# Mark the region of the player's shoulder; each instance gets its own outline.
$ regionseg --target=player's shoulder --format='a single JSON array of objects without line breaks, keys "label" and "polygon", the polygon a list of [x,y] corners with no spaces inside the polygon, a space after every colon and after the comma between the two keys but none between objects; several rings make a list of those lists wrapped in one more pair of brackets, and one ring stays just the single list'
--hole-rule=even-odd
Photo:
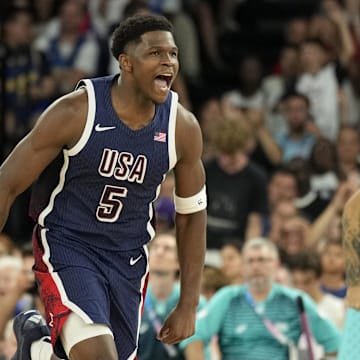
[{"label": "player's shoulder", "polygon": [[88,103],[87,91],[83,88],[81,88],[62,96],[53,102],[48,109],[50,111],[53,113],[57,113],[63,117],[71,117],[72,119],[82,117],[87,113]]},{"label": "player's shoulder", "polygon": [[179,103],[178,102],[177,109],[177,123],[182,127],[189,130],[189,129],[194,128],[199,128],[199,124],[194,114]]},{"label": "player's shoulder", "polygon": [[85,125],[87,117],[87,110],[88,106],[87,99],[87,95],[85,90],[81,89],[62,96],[53,102],[40,116],[32,132],[32,136],[53,138],[67,146],[71,147],[77,142],[80,137]]},{"label": "player's shoulder", "polygon": [[179,103],[177,107],[176,130],[176,144],[178,159],[182,158],[193,159],[201,156],[202,150],[202,136],[200,126],[194,114],[185,108]]}]

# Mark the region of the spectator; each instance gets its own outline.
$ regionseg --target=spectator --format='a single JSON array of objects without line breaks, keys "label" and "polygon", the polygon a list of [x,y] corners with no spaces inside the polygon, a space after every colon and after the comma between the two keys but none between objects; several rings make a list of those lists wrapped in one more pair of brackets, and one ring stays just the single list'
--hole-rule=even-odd
[{"label": "spectator", "polygon": [[3,342],[2,340],[1,354],[0,359],[3,360],[11,360],[16,350],[17,346],[15,335],[13,331],[13,319],[10,319],[7,323],[5,328]]},{"label": "spectator", "polygon": [[267,232],[269,238],[276,242],[279,241],[283,225],[289,219],[295,216],[299,215],[299,213],[295,206],[294,200],[283,200],[279,200],[279,201],[275,203],[271,210],[269,220],[270,218],[269,228]]},{"label": "spectator", "polygon": [[314,300],[317,305],[319,312],[323,314],[326,318],[330,320],[340,329],[342,329],[345,316],[345,308],[344,301],[333,295],[322,291],[320,280],[322,273],[321,263],[319,253],[310,250],[301,252],[293,257],[290,262],[289,266],[291,270],[294,287],[305,292]]},{"label": "spectator", "polygon": [[294,17],[287,22],[285,27],[284,28],[284,35],[286,43],[298,46],[305,40],[306,40],[308,36],[309,28],[308,19],[306,18],[298,17]]},{"label": "spectator", "polygon": [[310,179],[311,189],[323,200],[330,201],[338,187],[341,176],[338,166],[337,152],[334,142],[322,137],[317,139],[313,147],[310,155],[309,162],[311,172]]},{"label": "spectator", "polygon": [[218,125],[223,119],[222,109],[221,108],[220,103],[217,98],[212,97],[206,101],[200,106],[199,113],[199,120],[203,136],[203,142],[204,142],[202,158],[204,161],[208,161],[214,158],[216,153],[216,149],[214,143],[214,135],[216,134]]},{"label": "spectator", "polygon": [[341,299],[345,298],[347,288],[345,282],[345,262],[343,249],[342,245],[341,238],[335,239],[329,241],[325,241],[320,250],[320,254],[322,270],[321,281],[321,287],[323,292],[331,294]]},{"label": "spectator", "polygon": [[311,184],[310,180],[311,174],[311,169],[309,163],[305,159],[299,158],[294,158],[287,164],[287,168],[295,175],[297,187],[297,197],[295,201],[295,204],[298,210],[312,223],[325,209],[329,205],[329,200],[325,200],[320,197],[316,192],[311,189]]},{"label": "spectator", "polygon": [[36,47],[37,39],[43,34],[48,34],[53,32],[56,27],[57,19],[59,12],[59,8],[61,4],[62,0],[49,0],[45,1],[41,0],[32,0],[32,9],[34,14],[35,20],[35,33],[34,44]]},{"label": "spectator", "polygon": [[260,57],[254,54],[248,54],[241,59],[236,68],[236,72],[234,75],[237,82],[235,88],[230,91],[224,93],[222,101],[224,102],[228,102],[233,106],[242,110],[249,109],[262,110],[264,107],[264,95],[262,89],[262,82],[264,74],[263,64],[262,63]]},{"label": "spectator", "polygon": [[297,180],[293,172],[285,167],[278,167],[271,176],[268,182],[267,192],[268,194],[270,209],[273,210],[276,205],[281,201],[294,201],[297,197],[298,192],[297,185]]},{"label": "spectator", "polygon": [[144,305],[144,311],[141,322],[140,331],[138,357],[139,360],[168,359],[183,359],[182,353],[176,345],[169,345],[161,342],[156,338],[161,328],[163,322],[168,315],[176,305],[179,299],[180,291],[178,282],[179,268],[176,246],[176,239],[174,233],[169,232],[165,233],[159,233],[151,242],[149,248],[149,283],[146,297]]},{"label": "spectator", "polygon": [[33,285],[33,282],[30,282],[27,275],[23,273],[23,262],[21,258],[17,256],[5,256],[0,258],[0,306],[1,310],[0,315],[0,338],[4,336],[4,331],[7,321],[17,314],[19,311],[28,310],[30,303],[30,297],[25,293],[27,289]]},{"label": "spectator", "polygon": [[[219,290],[223,287],[228,284],[227,280],[224,275],[221,269],[215,266],[209,265],[205,265],[204,269],[202,282],[201,289],[201,293],[207,301]],[[209,348],[210,355],[206,357],[210,360],[221,360],[221,355],[218,342],[218,337],[214,336],[210,341]]]},{"label": "spectator", "polygon": [[295,215],[285,220],[280,226],[279,237],[278,239],[271,239],[278,245],[281,261],[282,263],[288,265],[292,257],[297,254],[309,247],[311,244],[311,224],[303,216],[299,215]]},{"label": "spectator", "polygon": [[222,265],[221,269],[229,284],[239,284],[243,283],[242,257],[241,254],[242,242],[239,240],[234,240],[230,241],[227,241],[222,247],[220,251],[222,261]]},{"label": "spectator", "polygon": [[157,230],[162,231],[173,229],[175,225],[175,208],[174,203],[172,199],[167,197],[161,197],[156,200],[155,206],[154,204],[156,218],[156,222]]},{"label": "spectator", "polygon": [[15,8],[10,9],[6,15],[3,27],[4,31],[3,36],[3,40],[7,51],[6,56],[5,77],[5,98],[6,102],[5,115],[5,129],[7,142],[4,147],[6,155],[25,134],[31,129],[36,118],[39,114],[48,104],[54,94],[55,87],[54,83],[49,75],[49,69],[43,53],[35,50],[32,44],[34,27],[34,20],[31,12],[29,8]]},{"label": "spectator", "polygon": [[224,97],[220,102],[220,112],[222,117],[234,121],[246,122],[252,129],[254,135],[248,149],[248,154],[251,160],[263,168],[264,171],[269,174],[273,171],[275,167],[281,163],[282,156],[280,147],[276,143],[265,125],[264,111],[248,108],[250,109],[242,109],[226,99]]},{"label": "spectator", "polygon": [[291,287],[293,286],[293,283],[291,273],[288,267],[284,264],[280,264],[275,276],[275,282],[279,284],[284,286]]},{"label": "spectator", "polygon": [[263,89],[265,101],[265,109],[266,119],[265,123],[271,134],[274,138],[287,131],[287,126],[286,121],[281,111],[281,100],[284,96],[286,94],[294,91],[296,80],[299,74],[300,69],[299,62],[299,50],[297,45],[288,44],[282,47],[279,57],[279,72],[265,76],[263,80]]},{"label": "spectator", "polygon": [[158,197],[154,204],[155,213],[156,217],[156,224],[157,230],[162,231],[173,229],[175,225],[175,208],[173,196],[174,191],[175,187],[175,183],[174,174],[171,172],[166,175],[166,176],[160,188],[160,192]]},{"label": "spectator", "polygon": [[295,158],[301,158],[307,160],[310,156],[311,151],[316,139],[314,125],[310,116],[310,103],[308,97],[297,92],[293,92],[285,95],[282,100],[283,113],[287,126],[287,130],[284,134],[278,135],[276,139],[282,151],[282,160],[284,164]]},{"label": "spectator", "polygon": [[328,50],[324,44],[318,39],[308,39],[301,45],[300,54],[300,59],[302,67],[302,72],[298,79],[296,86],[297,91],[307,96],[310,102],[310,112],[313,118],[314,123],[319,129],[321,135],[333,141],[337,138],[340,123],[339,112],[338,92],[339,88],[335,71],[335,67],[334,63],[330,61],[330,55]]},{"label": "spectator", "polygon": [[330,60],[334,62],[337,67],[337,73],[343,71],[343,68],[347,66],[350,60],[355,55],[355,43],[352,37],[345,10],[338,0],[320,0],[320,10],[312,16],[309,22],[309,37],[320,39],[329,51]]},{"label": "spectator", "polygon": [[220,122],[214,134],[214,141],[217,151],[216,158],[205,163],[205,169],[207,177],[208,209],[207,242],[207,249],[219,250],[224,243],[225,239],[234,236],[245,239],[262,234],[262,216],[266,215],[268,210],[266,188],[266,177],[262,170],[248,158],[248,147],[253,137],[251,129],[247,123],[240,121],[225,120]]},{"label": "spectator", "polygon": [[137,3],[140,1],[128,0],[108,0],[104,1],[94,0],[88,0],[88,8],[92,29],[102,38],[106,38],[112,31],[114,26],[117,26],[119,22],[119,18],[122,18],[126,7],[130,3]]},{"label": "spectator", "polygon": [[203,54],[202,61],[206,69],[213,72],[216,71],[218,72],[223,71],[225,63],[221,52],[220,39],[221,27],[226,23],[230,23],[228,21],[233,13],[235,2],[234,0],[217,1],[201,0],[197,2],[195,9],[195,17],[197,21],[200,40],[200,42],[203,46],[202,50]]},{"label": "spectator", "polygon": [[323,240],[340,239],[340,234],[341,230],[340,225],[340,219],[345,203],[349,198],[356,190],[351,181],[345,181],[340,184],[336,192],[327,206],[316,219],[312,222],[311,227],[310,244],[315,245],[315,246],[323,241]]},{"label": "spectator", "polygon": [[358,130],[354,128],[350,127],[342,127],[339,132],[339,134],[336,145],[337,151],[338,163],[337,165],[342,173],[346,179],[352,180],[358,186],[360,186],[360,162],[359,158],[360,154],[360,135]]},{"label": "spectator", "polygon": [[[236,359],[258,360],[269,359],[286,360],[289,356],[287,343],[297,343],[301,333],[301,329],[297,298],[302,297],[309,320],[312,333],[314,337],[325,349],[326,355],[335,355],[339,346],[340,334],[334,325],[319,314],[313,301],[305,293],[273,283],[279,262],[278,254],[274,245],[266,239],[253,239],[245,243],[243,250],[244,274],[246,285],[227,286],[219,290],[210,300],[203,310],[198,315],[195,335],[181,342],[181,347],[185,348],[186,359],[196,360],[204,358],[203,346],[217,333],[219,337],[219,344],[223,360]],[[279,332],[287,339],[281,343],[279,339]]]},{"label": "spectator", "polygon": [[215,266],[205,264],[204,269],[201,286],[201,293],[205,298],[208,301],[219,289],[228,284],[227,279],[221,269]]},{"label": "spectator", "polygon": [[86,6],[80,2],[71,0],[66,0],[61,6],[57,25],[53,34],[43,34],[43,38],[38,40],[38,47],[47,54],[52,70],[52,75],[56,82],[57,88],[57,95],[62,95],[74,89],[76,85],[81,79],[97,75],[97,70],[99,65],[98,61],[100,52],[99,44],[94,33],[87,29],[81,32],[81,28],[86,12]]},{"label": "spectator", "polygon": [[240,121],[245,122],[251,126],[254,135],[252,144],[248,149],[249,158],[262,167],[265,172],[270,173],[274,170],[275,167],[281,163],[282,153],[281,155],[281,150],[274,140],[269,131],[265,125],[265,120],[264,111],[250,108],[241,108],[225,98],[220,101],[220,109],[223,117],[235,121]]},{"label": "spectator", "polygon": [[[4,137],[1,147],[0,155],[7,155],[15,145],[32,127],[37,116],[48,104],[55,92],[55,84],[50,75],[48,65],[43,54],[35,49],[32,43],[33,38],[34,22],[30,9],[26,7],[11,7],[4,17],[2,41],[6,50],[4,68],[4,86],[5,90],[3,111],[4,117],[3,121]],[[27,215],[27,209],[30,197],[30,191],[28,190],[19,196],[11,210],[6,226],[5,231],[13,238],[16,243],[22,243],[31,237],[33,224]]]},{"label": "spectator", "polygon": [[[25,291],[27,295],[28,306],[39,311],[42,315],[46,316],[44,308],[44,304],[41,301],[33,270],[34,262],[34,258],[33,254],[32,243],[28,242],[29,243],[24,244],[20,249],[23,265],[22,274],[25,280],[28,285],[27,289]],[[19,308],[19,305],[22,306],[21,301],[20,304],[18,302],[17,308]]]},{"label": "spectator", "polygon": [[340,101],[341,109],[341,123],[346,126],[351,126],[357,129],[360,129],[360,66],[359,57],[354,57],[356,58],[351,59],[347,67],[347,76],[342,84]]},{"label": "spectator", "polygon": [[0,257],[8,255],[13,255],[16,251],[17,249],[11,237],[5,233],[0,233]]}]

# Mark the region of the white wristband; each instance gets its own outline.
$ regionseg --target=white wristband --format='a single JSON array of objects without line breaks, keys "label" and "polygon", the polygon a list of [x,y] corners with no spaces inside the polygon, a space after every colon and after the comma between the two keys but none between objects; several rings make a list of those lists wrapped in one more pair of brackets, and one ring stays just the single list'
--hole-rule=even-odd
[{"label": "white wristband", "polygon": [[174,191],[174,199],[175,209],[177,213],[184,214],[188,214],[197,212],[206,209],[207,205],[206,187],[205,186],[196,194],[192,196],[184,198],[182,197],[177,196]]}]

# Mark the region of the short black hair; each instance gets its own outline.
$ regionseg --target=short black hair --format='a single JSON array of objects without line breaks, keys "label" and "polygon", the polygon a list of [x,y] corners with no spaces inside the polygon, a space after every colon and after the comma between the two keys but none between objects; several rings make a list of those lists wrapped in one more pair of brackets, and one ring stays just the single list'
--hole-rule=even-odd
[{"label": "short black hair", "polygon": [[117,60],[120,54],[124,53],[126,46],[131,42],[140,41],[140,37],[145,33],[153,31],[167,31],[173,33],[173,26],[168,19],[163,16],[159,15],[136,15],[129,17],[122,22],[120,24],[114,31],[112,37],[112,43],[111,50],[113,55]]}]

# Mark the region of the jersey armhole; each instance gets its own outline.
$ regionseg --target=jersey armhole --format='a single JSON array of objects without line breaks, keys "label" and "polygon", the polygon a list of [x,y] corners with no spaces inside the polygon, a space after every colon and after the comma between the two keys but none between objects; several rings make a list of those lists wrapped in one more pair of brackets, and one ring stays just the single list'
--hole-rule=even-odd
[{"label": "jersey armhole", "polygon": [[87,142],[90,137],[94,122],[96,110],[96,103],[94,87],[90,79],[85,79],[80,81],[76,87],[76,89],[85,88],[87,93],[88,101],[88,108],[87,117],[84,129],[80,138],[76,144],[72,148],[64,150],[69,156],[73,156],[79,153],[83,149]]},{"label": "jersey armhole", "polygon": [[168,141],[169,163],[169,170],[173,169],[176,164],[177,160],[176,145],[176,133],[175,135],[176,125],[177,112],[178,104],[178,97],[177,93],[173,92],[172,93],[171,104],[170,108],[169,121],[168,135],[169,143]]}]

